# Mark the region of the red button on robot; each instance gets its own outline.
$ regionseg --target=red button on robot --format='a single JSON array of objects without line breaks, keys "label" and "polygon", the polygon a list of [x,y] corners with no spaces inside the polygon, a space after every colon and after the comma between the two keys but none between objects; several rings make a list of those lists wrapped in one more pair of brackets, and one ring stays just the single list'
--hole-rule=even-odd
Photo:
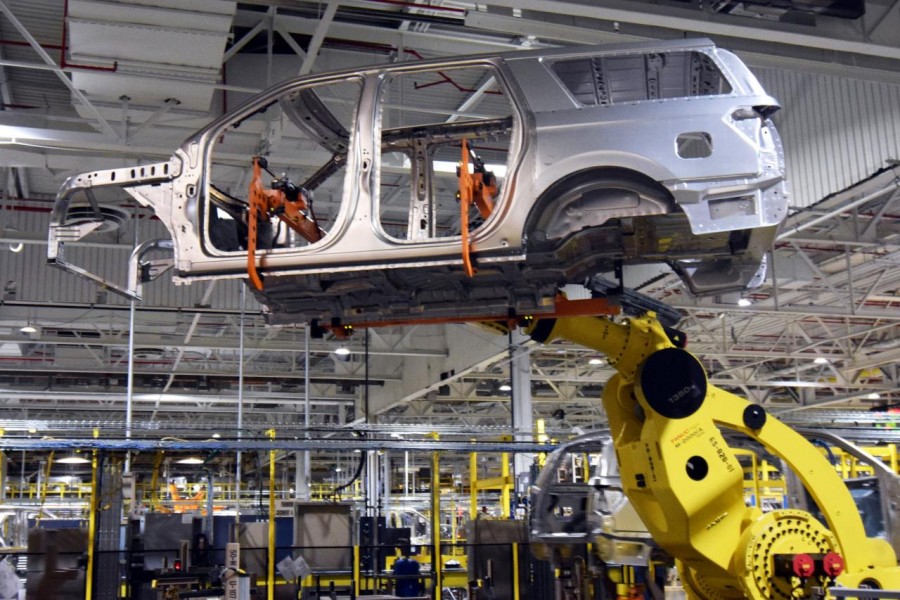
[{"label": "red button on robot", "polygon": [[802,578],[807,578],[813,575],[815,569],[815,565],[812,557],[807,554],[799,554],[793,557],[792,565],[794,574]]}]

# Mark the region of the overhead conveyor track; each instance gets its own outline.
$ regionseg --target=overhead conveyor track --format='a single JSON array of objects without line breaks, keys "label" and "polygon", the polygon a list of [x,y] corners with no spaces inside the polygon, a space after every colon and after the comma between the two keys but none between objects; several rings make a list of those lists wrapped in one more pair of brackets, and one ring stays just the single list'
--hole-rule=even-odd
[{"label": "overhead conveyor track", "polygon": [[552,451],[556,445],[528,442],[454,441],[445,439],[428,441],[398,440],[385,439],[371,440],[288,439],[243,438],[239,440],[214,440],[196,441],[184,440],[102,439],[33,439],[2,437],[0,441],[0,450],[10,451],[63,450],[147,451],[151,450],[229,452],[240,451],[370,451],[387,450],[458,453],[487,452],[515,452],[532,453]]}]

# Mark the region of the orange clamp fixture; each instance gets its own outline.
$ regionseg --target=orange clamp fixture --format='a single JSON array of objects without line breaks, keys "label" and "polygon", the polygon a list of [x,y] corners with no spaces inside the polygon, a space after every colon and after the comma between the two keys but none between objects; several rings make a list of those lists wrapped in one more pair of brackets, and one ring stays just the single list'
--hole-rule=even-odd
[{"label": "orange clamp fixture", "polygon": [[296,199],[289,199],[282,189],[265,188],[262,183],[262,174],[261,157],[255,155],[252,160],[253,168],[253,175],[249,188],[249,201],[247,255],[247,270],[252,286],[258,290],[263,290],[263,282],[257,266],[256,253],[258,242],[258,220],[269,221],[273,215],[278,218],[310,243],[320,240],[324,232],[319,228],[317,223],[303,212],[309,208],[307,201],[302,192],[298,193]]},{"label": "orange clamp fixture", "polygon": [[469,168],[470,162],[470,151],[467,140],[463,138],[461,148],[461,159],[458,171],[459,190],[458,197],[460,204],[462,251],[464,270],[469,277],[473,276],[475,271],[470,256],[472,246],[469,241],[468,209],[470,204],[475,204],[483,218],[487,218],[492,213],[494,205],[493,200],[497,195],[498,191],[495,178],[492,173],[486,171],[479,162],[475,164],[471,173]]}]

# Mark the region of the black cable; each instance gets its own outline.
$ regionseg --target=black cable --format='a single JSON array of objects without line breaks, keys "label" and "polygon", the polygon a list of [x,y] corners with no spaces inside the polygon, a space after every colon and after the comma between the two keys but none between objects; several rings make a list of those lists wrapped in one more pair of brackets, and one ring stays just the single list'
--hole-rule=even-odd
[{"label": "black cable", "polygon": [[260,452],[256,452],[255,457],[257,476],[258,508],[260,515],[266,514],[267,520],[269,516],[266,508],[264,514],[264,506],[262,500],[262,466],[260,456]]},{"label": "black cable", "polygon": [[837,457],[829,445],[823,441],[819,439],[811,439],[810,443],[821,448],[825,450],[829,461],[832,466],[839,466],[839,461]]},{"label": "black cable", "polygon": [[366,452],[360,452],[360,459],[353,477],[349,481],[335,489],[332,494],[333,498],[338,498],[341,491],[349,487],[360,478],[364,466],[366,462],[367,454]]}]

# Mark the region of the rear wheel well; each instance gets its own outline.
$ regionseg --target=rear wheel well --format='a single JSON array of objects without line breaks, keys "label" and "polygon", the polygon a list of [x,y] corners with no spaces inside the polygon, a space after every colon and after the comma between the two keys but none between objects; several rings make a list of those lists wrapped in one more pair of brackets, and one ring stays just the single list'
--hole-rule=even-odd
[{"label": "rear wheel well", "polygon": [[598,226],[613,218],[634,217],[669,213],[678,209],[670,192],[657,181],[640,172],[617,167],[603,167],[584,170],[570,174],[550,185],[540,196],[526,220],[525,233],[531,247],[546,247],[556,245],[570,235],[584,228]]}]

